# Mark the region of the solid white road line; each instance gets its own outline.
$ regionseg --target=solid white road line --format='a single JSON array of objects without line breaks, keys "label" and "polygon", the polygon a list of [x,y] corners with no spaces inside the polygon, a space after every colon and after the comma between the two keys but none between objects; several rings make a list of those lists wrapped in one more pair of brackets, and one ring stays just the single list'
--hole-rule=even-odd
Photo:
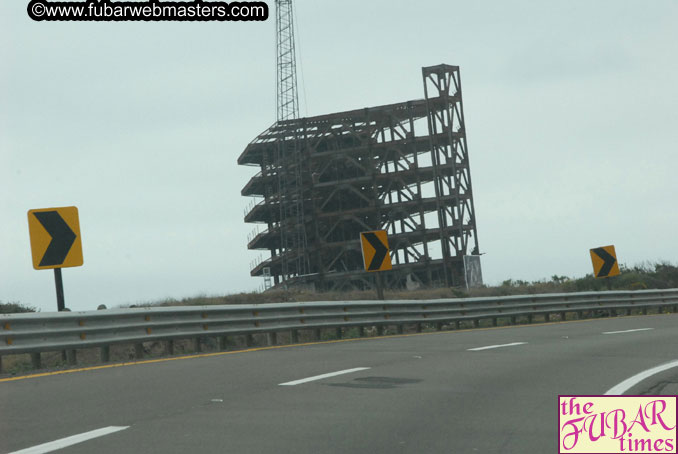
[{"label": "solid white road line", "polygon": [[622,395],[630,388],[651,376],[674,367],[678,367],[678,360],[677,360],[643,371],[623,381],[606,392],[605,395]]},{"label": "solid white road line", "polygon": [[527,344],[527,342],[516,342],[514,343],[504,344],[487,346],[474,348],[466,349],[469,351],[478,351],[497,348],[507,347],[520,345]]},{"label": "solid white road line", "polygon": [[632,332],[645,331],[652,330],[655,328],[641,328],[639,329],[634,329],[618,331],[603,332],[602,334],[613,334],[628,333]]},{"label": "solid white road line", "polygon": [[50,442],[13,452],[8,454],[40,454],[47,453],[73,445],[92,439],[127,429],[130,426],[110,426],[84,433],[64,438]]},{"label": "solid white road line", "polygon": [[356,368],[350,369],[319,375],[315,376],[297,380],[279,384],[279,386],[292,386],[313,381],[320,380],[326,378],[349,373],[370,369],[369,367],[360,367]]}]

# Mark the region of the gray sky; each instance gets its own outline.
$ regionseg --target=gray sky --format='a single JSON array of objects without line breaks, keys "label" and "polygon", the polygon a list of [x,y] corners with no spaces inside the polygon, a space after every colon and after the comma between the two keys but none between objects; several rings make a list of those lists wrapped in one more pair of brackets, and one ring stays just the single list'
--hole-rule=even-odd
[{"label": "gray sky", "polygon": [[[483,269],[486,282],[494,285],[508,278],[532,280],[558,275],[579,276],[592,272],[588,248],[614,244],[621,262],[631,265],[648,260],[678,261],[678,212],[676,208],[678,155],[678,1],[404,1],[396,0],[323,2],[300,0],[295,3],[303,86],[302,115],[315,115],[424,97],[420,67],[444,63],[461,66],[466,124]],[[245,145],[275,121],[274,14],[266,22],[174,23],[33,22],[26,14],[27,0],[0,1],[0,301],[18,301],[47,311],[56,309],[53,272],[32,269],[26,212],[30,209],[75,205],[79,208],[85,266],[63,270],[67,307],[78,310],[164,298],[233,293],[258,289],[262,280],[249,277],[249,264],[259,253],[246,250],[247,235],[255,226],[243,223],[243,209],[249,202],[239,191],[257,170],[235,164]]]}]

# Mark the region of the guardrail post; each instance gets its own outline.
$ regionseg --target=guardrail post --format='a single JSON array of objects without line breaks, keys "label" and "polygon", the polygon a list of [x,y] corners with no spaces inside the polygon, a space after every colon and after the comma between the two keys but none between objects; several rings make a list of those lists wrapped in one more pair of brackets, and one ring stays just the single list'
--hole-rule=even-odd
[{"label": "guardrail post", "polygon": [[2,366],[2,356],[0,356],[0,372],[1,374],[3,369]]},{"label": "guardrail post", "polygon": [[437,331],[441,331],[443,326],[443,323],[441,322],[436,322],[435,324],[435,328]]},{"label": "guardrail post", "polygon": [[459,320],[455,320],[454,323],[456,331],[457,330],[461,329],[460,328],[460,322]]},{"label": "guardrail post", "polygon": [[648,313],[648,309],[647,307],[643,307],[642,310],[643,315],[647,315]]},{"label": "guardrail post", "polygon": [[479,320],[480,319],[475,319],[474,318],[473,323],[474,328],[478,328],[480,323]]},{"label": "guardrail post", "polygon": [[358,333],[358,337],[365,337],[365,327],[363,326],[359,326],[357,327]]},{"label": "guardrail post", "polygon": [[[422,324],[420,323],[416,323],[416,324],[415,328],[417,333],[421,333],[422,331]],[[400,326],[402,326],[401,324]]]},{"label": "guardrail post", "polygon": [[510,322],[513,326],[514,325],[517,323],[516,316],[511,316],[510,318]]},{"label": "guardrail post", "polygon": [[530,323],[530,325],[533,321],[533,316],[532,314],[528,314],[527,317],[528,323]]},{"label": "guardrail post", "polygon": [[168,340],[166,343],[166,353],[171,356],[175,354],[175,345],[174,340]]},{"label": "guardrail post", "polygon": [[67,361],[69,365],[76,365],[77,363],[77,351],[75,350],[67,350]]},{"label": "guardrail post", "polygon": [[277,344],[277,333],[275,332],[269,332],[271,333],[267,333],[267,337],[268,345],[272,346]]},{"label": "guardrail post", "polygon": [[246,334],[245,337],[245,341],[246,347],[252,347],[254,343],[253,335],[251,334]]},{"label": "guardrail post", "polygon": [[200,353],[201,351],[201,338],[199,337],[195,337],[194,342],[194,352],[196,353]]},{"label": "guardrail post", "polygon": [[492,320],[492,326],[494,327],[498,326],[498,321],[497,317],[493,317]]},{"label": "guardrail post", "polygon": [[141,343],[137,343],[134,345],[135,353],[135,358],[138,359],[142,359],[143,357],[143,344]]},{"label": "guardrail post", "polygon": [[561,320],[561,321],[565,321],[566,319],[566,312],[561,312],[560,316]]},{"label": "guardrail post", "polygon": [[290,333],[290,339],[292,344],[296,344],[299,342],[298,337],[298,331],[293,329]]},{"label": "guardrail post", "polygon": [[383,325],[379,325],[375,328],[377,328],[377,336],[383,336],[384,334],[384,327]]},{"label": "guardrail post", "polygon": [[398,326],[397,324],[397,333],[399,334],[403,334],[404,332],[404,326],[403,324],[399,324]]},{"label": "guardrail post", "polygon": [[321,339],[321,330],[320,328],[316,328],[315,330],[314,328],[314,337],[316,341],[320,341]]},{"label": "guardrail post", "polygon": [[336,338],[338,339],[342,339],[343,335],[342,334],[342,329],[341,327],[337,327],[336,330]]},{"label": "guardrail post", "polygon": [[100,361],[104,363],[109,362],[110,360],[110,346],[102,346],[100,349]]},{"label": "guardrail post", "polygon": [[228,346],[228,337],[226,336],[220,336],[219,339],[219,350],[222,351],[227,350]]},{"label": "guardrail post", "polygon": [[544,320],[546,323],[550,322],[550,315],[549,313],[545,313],[544,316]]},{"label": "guardrail post", "polygon": [[32,366],[35,369],[40,369],[41,367],[41,355],[38,351],[37,353],[32,353],[30,354]]}]

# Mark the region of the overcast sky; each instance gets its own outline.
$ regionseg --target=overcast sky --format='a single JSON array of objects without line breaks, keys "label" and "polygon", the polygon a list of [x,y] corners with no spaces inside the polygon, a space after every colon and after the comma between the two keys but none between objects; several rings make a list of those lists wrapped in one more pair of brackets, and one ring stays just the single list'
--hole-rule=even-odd
[{"label": "overcast sky", "polygon": [[[508,278],[534,280],[557,275],[582,276],[592,271],[588,249],[614,243],[620,262],[630,265],[655,260],[678,261],[676,197],[678,193],[678,1],[453,1],[351,0],[334,2],[298,0],[296,7],[303,115],[315,115],[424,97],[420,67],[444,63],[461,66],[467,135],[485,283],[496,284]],[[270,19],[264,22],[164,23],[34,22],[26,15],[27,0],[0,1],[0,298],[0,302],[16,301],[48,311],[56,309],[53,271],[32,268],[26,211],[30,209],[75,205],[79,208],[85,266],[63,269],[66,305],[75,310],[202,294],[217,295],[256,290],[263,281],[249,276],[250,263],[259,253],[246,250],[247,235],[254,227],[243,222],[243,209],[250,201],[239,193],[256,169],[235,164],[246,144],[275,121],[275,61],[273,0]]]}]

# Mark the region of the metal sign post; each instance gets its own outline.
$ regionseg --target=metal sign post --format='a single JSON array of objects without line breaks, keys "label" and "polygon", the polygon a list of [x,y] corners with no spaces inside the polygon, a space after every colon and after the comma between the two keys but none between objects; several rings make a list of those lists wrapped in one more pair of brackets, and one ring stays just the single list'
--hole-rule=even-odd
[{"label": "metal sign post", "polygon": [[55,268],[54,271],[56,291],[58,311],[64,311],[65,307],[64,294],[62,277],[61,268]]},{"label": "metal sign post", "polygon": [[384,297],[383,282],[381,273],[377,272],[375,277],[376,281],[377,299],[382,300],[384,300]]}]

